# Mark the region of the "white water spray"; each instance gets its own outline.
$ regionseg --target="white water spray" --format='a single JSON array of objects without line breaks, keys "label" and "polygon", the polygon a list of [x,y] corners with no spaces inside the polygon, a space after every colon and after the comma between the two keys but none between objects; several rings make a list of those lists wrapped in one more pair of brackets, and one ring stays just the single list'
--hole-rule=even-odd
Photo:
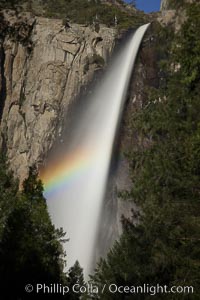
[{"label": "white water spray", "polygon": [[[81,162],[81,166],[77,166],[76,175],[72,180],[66,177],[66,183],[54,193],[45,195],[47,199],[48,207],[54,223],[57,227],[63,227],[66,232],[70,240],[65,246],[68,267],[72,266],[77,259],[84,269],[84,273],[87,274],[91,271],[91,266],[99,224],[104,221],[100,219],[109,170],[114,141],[118,124],[120,120],[132,71],[141,41],[149,25],[149,24],[140,27],[120,52],[114,61],[103,79],[93,93],[90,100],[76,120],[75,128],[71,129],[73,133],[67,143],[65,156],[63,159],[63,167],[67,158],[73,157]],[[66,166],[67,169],[69,163]]]}]

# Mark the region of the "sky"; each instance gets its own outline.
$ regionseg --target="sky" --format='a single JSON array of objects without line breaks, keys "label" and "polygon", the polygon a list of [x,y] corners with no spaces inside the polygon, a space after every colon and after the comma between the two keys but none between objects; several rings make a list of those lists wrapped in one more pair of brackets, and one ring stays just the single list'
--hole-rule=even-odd
[{"label": "sky", "polygon": [[[136,0],[136,5],[138,9],[143,10],[146,12],[159,11],[160,7],[160,4],[161,0]],[[127,3],[132,1],[126,0],[126,2],[128,2]]]}]

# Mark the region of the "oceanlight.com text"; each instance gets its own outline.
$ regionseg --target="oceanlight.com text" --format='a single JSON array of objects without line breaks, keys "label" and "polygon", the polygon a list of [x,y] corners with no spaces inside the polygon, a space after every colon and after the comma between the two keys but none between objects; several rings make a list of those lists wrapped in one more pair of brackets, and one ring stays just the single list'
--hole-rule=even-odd
[{"label": "oceanlight.com text", "polygon": [[154,285],[146,284],[135,286],[137,285],[126,286],[116,285],[115,283],[111,284],[105,284],[101,286],[98,286],[94,284],[87,284],[83,285],[75,284],[72,287],[70,286],[59,284],[51,284],[39,283],[34,286],[32,284],[28,284],[25,286],[25,290],[28,294],[33,292],[37,294],[60,294],[64,296],[69,293],[80,294],[102,294],[106,293],[115,294],[147,294],[153,296],[160,294],[193,294],[194,290],[193,286],[172,286],[170,287],[166,285],[159,285],[161,284]]}]

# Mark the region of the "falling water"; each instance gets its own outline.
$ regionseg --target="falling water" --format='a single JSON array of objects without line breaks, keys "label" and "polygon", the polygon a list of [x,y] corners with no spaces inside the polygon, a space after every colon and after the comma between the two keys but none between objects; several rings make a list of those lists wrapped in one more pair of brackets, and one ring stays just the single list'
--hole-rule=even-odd
[{"label": "falling water", "polygon": [[114,141],[118,124],[120,120],[133,67],[141,41],[149,25],[149,24],[140,27],[123,48],[115,59],[102,80],[95,89],[76,119],[75,126],[70,129],[71,133],[70,137],[64,144],[65,153],[56,150],[57,159],[48,162],[47,167],[42,172],[42,177],[45,187],[45,195],[47,199],[49,210],[54,224],[58,227],[63,227],[69,237],[70,241],[66,243],[65,248],[67,255],[67,262],[68,266],[72,266],[77,259],[84,268],[84,273],[87,274],[91,271],[91,266],[95,244],[95,239],[101,219],[102,204],[105,192]]}]

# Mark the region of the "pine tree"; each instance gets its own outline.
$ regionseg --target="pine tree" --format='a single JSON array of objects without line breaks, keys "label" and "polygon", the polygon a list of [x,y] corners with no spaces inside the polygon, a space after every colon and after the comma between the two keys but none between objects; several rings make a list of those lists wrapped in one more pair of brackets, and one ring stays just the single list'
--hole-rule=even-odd
[{"label": "pine tree", "polygon": [[84,286],[85,283],[84,280],[83,270],[80,265],[78,261],[76,261],[74,265],[69,270],[67,276],[67,286],[69,287],[70,291],[69,295],[69,299],[72,300],[85,299],[82,297],[84,297],[82,293],[74,293],[73,291],[73,287],[76,285],[78,285],[77,287],[76,290],[78,290],[78,286],[80,287]]},{"label": "pine tree", "polygon": [[[60,242],[63,240],[64,234],[62,230],[56,230],[52,224],[48,213],[46,203],[42,193],[43,189],[42,185],[35,172],[31,170],[29,178],[24,181],[24,190],[19,194],[15,200],[15,205],[12,211],[9,215],[5,226],[0,244],[0,279],[3,290],[8,299],[22,299],[40,297],[44,299],[50,295],[36,295],[35,293],[27,294],[24,289],[27,284],[31,284],[35,287],[37,283],[43,283],[47,284],[54,283],[62,283],[64,279],[63,267],[64,263],[64,253]],[[58,295],[57,299],[62,296]],[[8,288],[12,285],[12,289]]]},{"label": "pine tree", "polygon": [[0,155],[0,240],[1,240],[4,228],[5,228],[7,221],[8,217],[12,211],[16,200],[16,196],[18,189],[18,183],[14,179],[11,172],[6,171],[7,169],[6,159],[1,153]]}]

